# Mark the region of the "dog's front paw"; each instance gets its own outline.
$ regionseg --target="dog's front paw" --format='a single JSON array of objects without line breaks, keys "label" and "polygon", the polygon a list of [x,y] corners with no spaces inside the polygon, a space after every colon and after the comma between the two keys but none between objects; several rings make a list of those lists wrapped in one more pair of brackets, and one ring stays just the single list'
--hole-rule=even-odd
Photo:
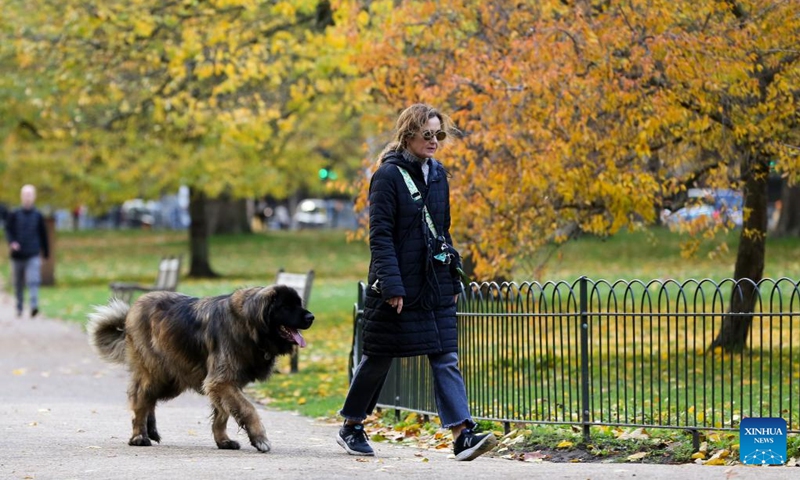
[{"label": "dog's front paw", "polygon": [[232,440],[228,439],[220,442],[216,442],[219,449],[227,449],[236,450],[240,449],[240,445],[239,442]]},{"label": "dog's front paw", "polygon": [[263,453],[269,452],[271,449],[271,444],[265,436],[260,438],[252,439],[251,442],[254,447]]},{"label": "dog's front paw", "polygon": [[151,440],[147,437],[140,434],[132,437],[129,441],[129,446],[152,446]]}]

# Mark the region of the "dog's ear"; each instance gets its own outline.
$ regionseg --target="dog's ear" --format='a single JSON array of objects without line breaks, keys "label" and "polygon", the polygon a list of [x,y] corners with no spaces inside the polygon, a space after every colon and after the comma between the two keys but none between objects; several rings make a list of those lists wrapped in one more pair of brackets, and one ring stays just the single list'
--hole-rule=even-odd
[{"label": "dog's ear", "polygon": [[254,287],[252,288],[246,288],[238,290],[233,294],[231,299],[233,309],[238,316],[251,322],[263,322],[267,320],[263,315],[265,307],[270,303],[270,287]]},{"label": "dog's ear", "polygon": [[265,325],[268,327],[272,320],[273,314],[277,307],[279,296],[276,291],[276,287],[266,287],[259,293],[262,298],[262,302],[260,308],[260,315]]}]

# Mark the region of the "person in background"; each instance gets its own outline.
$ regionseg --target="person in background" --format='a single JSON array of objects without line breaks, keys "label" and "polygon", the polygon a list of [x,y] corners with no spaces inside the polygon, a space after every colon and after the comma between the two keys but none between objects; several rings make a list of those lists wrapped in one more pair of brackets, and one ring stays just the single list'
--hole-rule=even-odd
[{"label": "person in background", "polygon": [[43,216],[34,206],[36,198],[36,188],[32,185],[24,185],[21,190],[21,207],[11,212],[6,219],[6,238],[8,242],[12,264],[12,277],[16,298],[16,309],[18,317],[22,315],[25,287],[29,289],[30,309],[31,317],[35,317],[39,312],[38,303],[38,292],[41,281],[41,257],[48,258],[49,254],[48,240]]}]

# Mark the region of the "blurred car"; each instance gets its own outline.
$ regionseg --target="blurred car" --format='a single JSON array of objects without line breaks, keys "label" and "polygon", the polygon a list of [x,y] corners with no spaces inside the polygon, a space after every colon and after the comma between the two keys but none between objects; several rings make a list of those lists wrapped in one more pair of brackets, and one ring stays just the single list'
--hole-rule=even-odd
[{"label": "blurred car", "polygon": [[328,225],[328,209],[327,202],[322,199],[305,199],[300,202],[293,217],[293,221],[298,228],[320,228]]},{"label": "blurred car", "polygon": [[713,205],[696,205],[684,207],[674,212],[665,212],[663,218],[666,225],[672,227],[676,227],[683,224],[694,223],[716,223],[720,221],[720,214]]},{"label": "blurred car", "polygon": [[725,189],[700,189],[694,188],[688,190],[687,194],[690,204],[674,212],[667,210],[662,212],[661,217],[664,224],[671,228],[678,228],[689,224],[703,226],[724,222],[729,222],[735,227],[740,227],[743,221],[742,210],[743,198],[741,192]]},{"label": "blurred car", "polygon": [[712,190],[712,195],[715,206],[720,213],[723,219],[727,221],[732,222],[735,227],[741,227],[743,223],[743,194],[737,191],[726,189]]},{"label": "blurred car", "polygon": [[122,205],[121,210],[123,221],[127,227],[152,227],[161,213],[160,205],[154,201],[147,201],[137,198],[125,201]]},{"label": "blurred car", "polygon": [[293,228],[322,228],[345,229],[354,229],[358,227],[358,220],[356,216],[354,204],[351,200],[338,198],[323,199],[315,198],[308,198],[301,201],[298,205],[292,219]]}]

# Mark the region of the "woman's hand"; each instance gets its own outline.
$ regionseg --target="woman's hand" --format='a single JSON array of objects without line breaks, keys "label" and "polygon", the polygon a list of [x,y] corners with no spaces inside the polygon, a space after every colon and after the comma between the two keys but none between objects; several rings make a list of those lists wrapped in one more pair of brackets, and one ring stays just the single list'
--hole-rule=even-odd
[{"label": "woman's hand", "polygon": [[394,297],[387,300],[386,302],[391,306],[396,309],[397,313],[400,314],[402,310],[403,306],[403,297],[397,296],[399,297]]}]

